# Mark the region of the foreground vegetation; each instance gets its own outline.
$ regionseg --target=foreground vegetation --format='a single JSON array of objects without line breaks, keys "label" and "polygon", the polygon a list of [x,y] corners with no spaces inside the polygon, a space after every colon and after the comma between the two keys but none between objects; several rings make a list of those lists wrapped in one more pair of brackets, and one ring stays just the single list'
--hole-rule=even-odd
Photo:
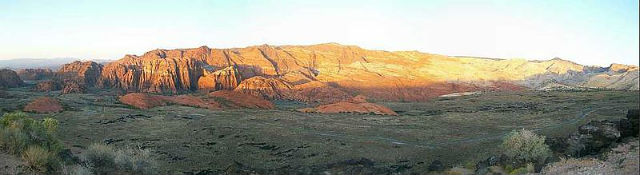
[{"label": "foreground vegetation", "polygon": [[80,160],[73,160],[71,155],[65,155],[61,141],[57,138],[56,133],[59,124],[57,120],[52,118],[45,118],[41,121],[36,120],[21,112],[5,113],[0,120],[0,151],[8,153],[20,157],[26,166],[25,169],[16,169],[16,172],[9,172],[13,174],[31,173],[80,175],[95,174],[157,174],[157,167],[155,161],[150,155],[150,151],[139,148],[132,148],[116,149],[112,146],[101,144],[92,144],[88,148],[81,156]]},{"label": "foreground vegetation", "polygon": [[[54,114],[28,114],[39,121],[50,116],[60,121],[56,136],[83,162],[83,155],[93,143],[103,143],[118,151],[127,148],[145,148],[156,161],[159,174],[221,174],[229,172],[272,174],[277,173],[321,173],[325,172],[354,174],[361,173],[377,174],[392,173],[422,173],[430,171],[430,165],[439,160],[441,166],[433,166],[435,170],[446,171],[453,167],[461,167],[474,174],[477,163],[504,153],[503,139],[513,131],[529,130],[546,139],[567,135],[577,130],[579,126],[593,120],[618,120],[624,117],[628,109],[637,108],[639,102],[637,92],[616,91],[571,92],[512,92],[488,93],[450,98],[442,98],[422,103],[379,102],[398,112],[401,116],[358,115],[350,114],[315,114],[301,113],[292,111],[305,105],[297,103],[276,102],[278,110],[211,110],[180,106],[166,106],[145,110],[133,109],[117,102],[115,95],[100,91],[86,94],[51,94],[65,106],[65,111]],[[15,111],[41,93],[18,89],[11,89],[12,99],[0,99],[0,106],[6,111]],[[542,167],[533,162],[501,168],[505,173],[527,170],[528,165],[533,166],[534,171]],[[78,163],[59,168],[75,169],[69,167],[76,165],[82,168],[89,168],[88,164]],[[544,142],[552,148],[551,142]]]},{"label": "foreground vegetation", "polygon": [[60,141],[56,136],[56,132],[58,125],[58,121],[51,118],[46,118],[42,121],[38,121],[28,117],[25,113],[5,113],[0,120],[0,145],[1,149],[11,154],[22,157],[29,169],[35,172],[45,173],[46,172],[55,172],[60,166],[60,157],[58,156],[63,147]]}]

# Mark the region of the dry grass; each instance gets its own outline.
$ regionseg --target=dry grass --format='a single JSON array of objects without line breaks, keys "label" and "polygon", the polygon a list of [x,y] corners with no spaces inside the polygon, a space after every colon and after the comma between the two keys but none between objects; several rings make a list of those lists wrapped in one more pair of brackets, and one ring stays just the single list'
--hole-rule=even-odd
[{"label": "dry grass", "polygon": [[29,168],[35,172],[43,173],[46,172],[51,169],[54,169],[55,165],[57,162],[55,159],[55,155],[43,148],[38,146],[30,146],[29,148],[24,151],[22,157],[23,161],[27,164]]}]

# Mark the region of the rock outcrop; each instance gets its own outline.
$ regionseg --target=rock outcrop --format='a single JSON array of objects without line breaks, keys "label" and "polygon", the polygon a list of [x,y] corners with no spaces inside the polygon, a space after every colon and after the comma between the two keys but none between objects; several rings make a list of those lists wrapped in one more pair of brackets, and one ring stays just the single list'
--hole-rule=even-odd
[{"label": "rock outcrop", "polygon": [[297,111],[304,112],[331,113],[352,113],[367,114],[390,115],[398,115],[397,113],[390,109],[384,106],[377,104],[367,102],[364,96],[359,95],[351,99],[331,104],[323,105],[318,106],[314,108],[306,108],[300,109]]},{"label": "rock outcrop", "polygon": [[54,72],[49,69],[21,69],[17,71],[18,76],[23,80],[44,80],[51,79],[55,77],[55,72]]},{"label": "rock outcrop", "polygon": [[91,61],[79,62],[81,61],[76,61],[71,63],[63,65],[57,73],[60,79],[67,79],[74,80],[78,83],[83,84],[87,86],[94,86],[100,78],[101,73],[103,68],[103,66],[95,62]]},{"label": "rock outcrop", "polygon": [[170,103],[182,105],[202,108],[209,109],[221,109],[222,107],[218,102],[211,100],[207,100],[193,96],[189,95],[181,95],[177,96],[165,96],[165,99]]},{"label": "rock outcrop", "polygon": [[23,80],[19,77],[15,71],[8,69],[0,69],[0,88],[11,88],[23,86],[24,84]]},{"label": "rock outcrop", "polygon": [[45,92],[61,90],[62,89],[62,85],[58,82],[53,80],[45,80],[47,81],[43,81],[36,84],[35,89],[36,91]]},{"label": "rock outcrop", "polygon": [[290,91],[289,96],[287,99],[313,104],[327,104],[347,100],[353,96],[338,88],[333,87],[328,85],[327,83],[323,83],[318,81],[312,81],[310,82],[294,86]]},{"label": "rock outcrop", "polygon": [[599,153],[600,150],[606,147],[610,146],[610,144],[615,143],[621,136],[619,129],[616,122],[608,121],[592,121],[585,125],[580,126],[577,132],[573,134],[569,137],[567,141],[569,146],[567,151],[572,155],[581,156],[595,154]]},{"label": "rock outcrop", "polygon": [[63,111],[63,107],[62,106],[56,99],[49,97],[39,97],[26,105],[23,110],[23,111],[27,112],[44,113],[55,113]]},{"label": "rock outcrop", "polygon": [[278,78],[267,78],[260,76],[256,76],[242,81],[240,84],[234,91],[241,93],[255,95],[253,96],[258,96],[263,97],[269,99],[284,99],[289,96],[289,92],[292,87],[286,82]]},{"label": "rock outcrop", "polygon": [[619,73],[632,71],[636,71],[640,68],[637,66],[631,65],[615,64],[616,63],[609,65],[608,70],[611,72],[619,72]]},{"label": "rock outcrop", "polygon": [[127,91],[140,92],[165,93],[176,93],[181,91],[196,90],[198,78],[203,75],[203,63],[202,58],[209,54],[208,48],[184,50],[180,49],[176,50],[156,50],[148,52],[141,56],[132,55],[128,55],[121,59],[105,65],[98,83],[98,87],[109,87],[122,89]]},{"label": "rock outcrop", "polygon": [[119,98],[119,101],[125,104],[141,109],[149,109],[155,107],[168,105],[173,104],[195,107],[210,109],[220,109],[221,105],[214,101],[208,100],[204,100],[200,98],[193,96],[187,95],[171,96],[167,96],[155,95],[144,93],[129,93]]},{"label": "rock outcrop", "polygon": [[81,83],[77,83],[79,82],[76,80],[72,80],[66,79],[63,82],[62,94],[77,93],[84,93],[86,92],[86,88],[85,84]]},{"label": "rock outcrop", "polygon": [[159,106],[163,106],[167,105],[167,101],[163,98],[159,96],[147,94],[145,93],[130,93],[123,96],[119,97],[119,101],[124,104],[125,104],[141,109],[148,109]]},{"label": "rock outcrop", "polygon": [[205,69],[203,75],[198,80],[198,89],[204,91],[227,90],[232,90],[237,87],[241,80],[241,77],[237,70],[236,66],[231,66],[226,68],[219,70],[214,71]]},{"label": "rock outcrop", "polygon": [[628,110],[628,112],[626,116],[626,119],[621,120],[620,125],[622,137],[638,137],[640,134],[640,110],[636,109],[631,109],[633,110]]},{"label": "rock outcrop", "polygon": [[256,76],[242,81],[238,87],[234,91],[247,94],[250,94],[263,97],[267,99],[276,99],[291,100],[314,104],[327,104],[345,100],[351,98],[352,96],[338,88],[331,87],[325,83],[317,81],[311,81],[297,85],[293,85],[281,78],[267,78],[260,76]]},{"label": "rock outcrop", "polygon": [[218,100],[223,106],[231,108],[243,108],[264,109],[272,109],[276,107],[269,101],[262,98],[262,97],[249,94],[246,94],[234,91],[220,90],[222,91],[216,91],[209,94],[209,96]]},{"label": "rock outcrop", "polygon": [[595,155],[626,137],[638,137],[638,121],[640,117],[637,108],[633,110],[629,110],[626,118],[616,121],[605,120],[601,121],[590,121],[589,123],[579,126],[578,131],[571,134],[566,138],[561,137],[547,138],[546,142],[548,143],[553,151],[561,154],[579,157],[590,155]]}]

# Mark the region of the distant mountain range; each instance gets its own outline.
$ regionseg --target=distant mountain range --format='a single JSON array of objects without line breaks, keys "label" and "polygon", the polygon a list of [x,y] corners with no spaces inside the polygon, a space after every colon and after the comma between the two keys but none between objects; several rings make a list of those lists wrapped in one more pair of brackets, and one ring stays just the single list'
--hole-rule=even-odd
[{"label": "distant mountain range", "polygon": [[[19,69],[42,68],[50,69],[55,70],[59,69],[63,65],[74,61],[83,60],[87,59],[71,58],[15,58],[17,59],[0,60],[0,68]],[[100,63],[106,63],[112,60],[90,60]]]}]

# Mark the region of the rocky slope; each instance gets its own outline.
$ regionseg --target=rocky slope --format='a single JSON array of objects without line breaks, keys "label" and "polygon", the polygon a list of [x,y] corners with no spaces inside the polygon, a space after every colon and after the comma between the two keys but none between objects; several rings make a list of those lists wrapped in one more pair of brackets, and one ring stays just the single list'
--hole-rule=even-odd
[{"label": "rocky slope", "polygon": [[55,113],[63,111],[63,107],[58,100],[55,99],[50,97],[40,97],[36,99],[35,99],[24,107],[23,111],[29,112],[42,113]]},{"label": "rocky slope", "polygon": [[371,114],[386,115],[392,115],[397,116],[398,114],[392,110],[384,106],[377,104],[368,102],[364,96],[359,95],[351,99],[346,100],[335,103],[323,105],[318,106],[314,108],[306,108],[298,109],[298,111],[302,112],[333,113],[351,113],[368,114],[373,113]]},{"label": "rocky slope", "polygon": [[258,96],[255,96],[250,94],[240,93],[233,91],[222,90],[220,91],[216,91],[209,94],[209,97],[213,98],[220,102],[223,105],[228,108],[243,108],[264,109],[274,109],[275,107],[273,103],[269,101]]},{"label": "rocky slope", "polygon": [[144,93],[130,93],[123,96],[119,97],[119,101],[125,104],[141,109],[149,109],[154,107],[163,106],[171,104],[175,104],[179,105],[196,107],[210,109],[220,109],[221,105],[215,101],[202,99],[197,97],[188,95],[168,96],[156,95]]},{"label": "rocky slope", "polygon": [[[571,87],[592,87],[625,90],[638,90],[638,66],[615,65],[605,68],[590,67],[559,59],[540,61],[490,59],[467,57],[454,57],[410,51],[400,51],[394,52],[375,50],[366,50],[358,47],[329,43],[304,46],[280,46],[262,45],[243,48],[213,49],[204,46],[199,48],[166,50],[160,49],[150,51],[141,56],[131,55],[105,65],[97,81],[98,87],[112,87],[135,92],[174,93],[199,90],[211,91],[218,90],[231,90],[265,97],[271,99],[291,99],[308,102],[318,101],[328,103],[339,101],[357,94],[363,94],[373,99],[403,101],[420,101],[446,94],[458,92],[490,90],[516,90],[528,88],[541,88],[551,81]],[[334,94],[338,99],[332,99],[326,93]]]}]

